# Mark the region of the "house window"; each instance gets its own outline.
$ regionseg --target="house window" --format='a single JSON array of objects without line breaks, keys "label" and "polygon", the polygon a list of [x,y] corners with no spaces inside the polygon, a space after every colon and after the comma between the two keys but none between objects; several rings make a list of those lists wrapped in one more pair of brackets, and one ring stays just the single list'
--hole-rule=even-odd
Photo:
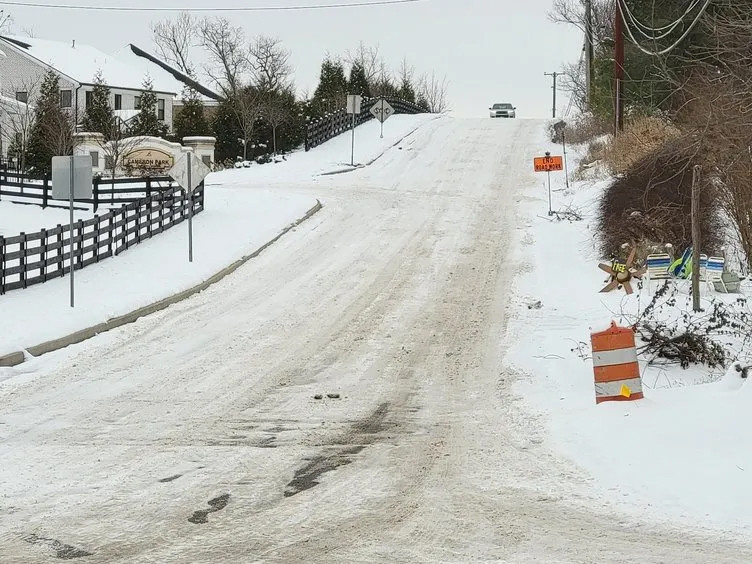
[{"label": "house window", "polygon": [[85,94],[85,107],[88,108],[91,106],[93,98],[93,92],[91,91],[86,91]]},{"label": "house window", "polygon": [[16,100],[23,103],[27,103],[28,101],[28,92],[26,91],[17,91],[16,94]]},{"label": "house window", "polygon": [[122,95],[118,94],[114,94],[114,109],[117,110],[121,110],[122,108]]},{"label": "house window", "polygon": [[165,100],[163,99],[159,99],[158,102],[158,120],[163,121],[165,120]]},{"label": "house window", "polygon": [[60,104],[62,108],[72,108],[72,90],[60,90]]},{"label": "house window", "polygon": [[137,110],[141,109],[141,97],[139,96],[135,96],[134,99],[134,109],[138,109]]}]

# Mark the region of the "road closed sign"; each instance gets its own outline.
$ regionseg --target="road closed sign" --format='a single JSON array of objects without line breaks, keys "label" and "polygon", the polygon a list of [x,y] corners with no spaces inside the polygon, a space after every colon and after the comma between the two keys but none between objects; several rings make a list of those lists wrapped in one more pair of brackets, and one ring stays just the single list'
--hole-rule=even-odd
[{"label": "road closed sign", "polygon": [[563,158],[560,156],[554,156],[546,155],[548,156],[534,158],[534,166],[535,172],[542,172],[563,171]]}]

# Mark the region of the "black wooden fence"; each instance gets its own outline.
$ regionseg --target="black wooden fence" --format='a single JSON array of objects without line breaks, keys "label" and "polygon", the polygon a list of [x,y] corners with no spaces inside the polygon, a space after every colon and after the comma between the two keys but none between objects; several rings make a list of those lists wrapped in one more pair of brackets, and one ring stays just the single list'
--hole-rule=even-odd
[{"label": "black wooden fence", "polygon": [[[153,189],[154,179],[123,179],[117,181],[116,185],[130,184],[129,188],[115,189],[111,196],[127,194],[128,198],[119,200],[121,206],[87,220],[80,220],[74,224],[72,232],[69,225],[61,225],[34,233],[23,233],[14,237],[0,237],[0,294],[63,276],[70,271],[70,242],[72,237],[74,268],[78,270],[109,257],[117,255],[131,247],[188,219],[191,204],[195,215],[204,210],[204,190],[203,183],[189,199],[181,188],[171,186],[162,190]],[[42,201],[49,200],[49,186],[42,189]],[[125,203],[135,193],[143,193],[144,197]]]},{"label": "black wooden fence", "polygon": [[[173,184],[172,178],[166,176],[162,177],[127,178],[109,178],[94,176],[93,181],[92,199],[77,199],[76,204],[92,204],[96,213],[100,205],[112,205],[137,202],[165,190],[169,190]],[[0,201],[4,197],[16,203],[25,203],[41,205],[43,207],[68,207],[68,202],[52,200],[52,184],[50,176],[46,175],[40,178],[35,178],[10,170],[6,167],[0,167]]]},{"label": "black wooden fence", "polygon": [[[315,121],[310,122],[307,127],[305,147],[306,151],[318,146],[348,130],[352,127],[352,116],[343,108]],[[413,114],[426,113],[425,108],[399,98],[389,97],[383,97],[395,110],[395,114]],[[361,113],[355,117],[355,125],[358,126],[374,118],[369,110],[382,98],[368,98],[363,100],[361,107]]]}]

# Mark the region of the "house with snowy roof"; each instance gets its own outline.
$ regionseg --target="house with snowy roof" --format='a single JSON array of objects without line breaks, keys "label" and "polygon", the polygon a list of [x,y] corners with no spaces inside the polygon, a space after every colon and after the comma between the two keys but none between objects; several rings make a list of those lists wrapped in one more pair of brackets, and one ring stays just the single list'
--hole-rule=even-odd
[{"label": "house with snowy roof", "polygon": [[100,72],[111,92],[110,103],[117,116],[126,121],[138,113],[144,80],[150,78],[157,97],[157,117],[172,130],[173,118],[184,88],[190,85],[210,107],[222,99],[219,95],[145,51],[129,43],[114,54],[106,54],[96,48],[73,41],[69,43],[32,38],[2,35],[0,39],[0,49],[4,56],[0,56],[0,95],[33,105],[34,95],[47,72],[52,69],[60,78],[61,107],[70,109],[79,124],[91,99],[95,78]]}]

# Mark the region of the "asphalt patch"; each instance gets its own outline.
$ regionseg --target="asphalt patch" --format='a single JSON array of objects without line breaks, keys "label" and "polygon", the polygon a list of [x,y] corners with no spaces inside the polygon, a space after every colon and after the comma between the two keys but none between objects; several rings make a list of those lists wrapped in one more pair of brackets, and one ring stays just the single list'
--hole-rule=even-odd
[{"label": "asphalt patch", "polygon": [[224,494],[207,502],[210,507],[210,509],[195,511],[188,521],[194,524],[204,524],[208,523],[208,514],[219,511],[223,509],[229,504],[230,494]]}]

